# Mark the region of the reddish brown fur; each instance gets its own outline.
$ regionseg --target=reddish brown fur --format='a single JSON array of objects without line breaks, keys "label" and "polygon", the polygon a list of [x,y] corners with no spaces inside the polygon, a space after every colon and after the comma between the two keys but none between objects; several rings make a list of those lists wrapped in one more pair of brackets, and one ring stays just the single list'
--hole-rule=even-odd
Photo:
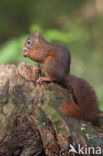
[{"label": "reddish brown fur", "polygon": [[[72,89],[72,90],[76,104],[72,104],[68,102],[64,102],[64,108],[68,110],[66,114],[70,114],[71,116],[76,117],[80,119],[84,119],[83,120],[94,122],[97,117],[99,112],[98,106],[98,102],[95,91],[93,89],[89,84],[88,82],[82,79],[76,77],[72,75],[68,75],[70,76],[67,76],[67,80],[65,80],[69,83],[68,84]],[[72,114],[71,112],[72,110]]]},{"label": "reddish brown fur", "polygon": [[[24,47],[28,48],[26,50],[25,56],[26,56],[37,62],[42,63],[44,63],[44,70],[47,74],[47,77],[44,78],[44,77],[39,78],[38,82],[47,81],[51,81],[56,80],[54,81],[64,82],[66,85],[71,87],[73,94],[75,103],[74,103],[70,101],[69,100],[64,102],[62,106],[62,110],[64,113],[77,118],[93,122],[97,118],[99,110],[98,107],[98,103],[97,98],[95,92],[91,86],[84,80],[71,75],[69,75],[70,68],[71,58],[70,54],[68,50],[64,45],[57,43],[48,43],[40,34],[39,36],[37,31],[36,33],[28,38],[24,46]],[[33,41],[33,44],[29,46],[27,43],[28,39],[29,40]],[[36,38],[38,42],[35,41],[35,37]],[[32,52],[30,51],[31,49],[32,51]],[[38,39],[37,37],[38,35]]]}]

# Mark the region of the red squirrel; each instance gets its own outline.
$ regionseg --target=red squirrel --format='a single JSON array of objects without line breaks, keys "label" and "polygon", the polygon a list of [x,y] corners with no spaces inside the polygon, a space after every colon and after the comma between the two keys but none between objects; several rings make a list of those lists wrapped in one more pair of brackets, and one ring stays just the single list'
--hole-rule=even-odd
[{"label": "red squirrel", "polygon": [[36,81],[39,82],[48,81],[52,82],[51,81],[63,82],[72,89],[73,94],[75,101],[75,103],[74,103],[70,101],[69,100],[64,102],[62,107],[62,111],[66,114],[76,118],[90,122],[94,122],[96,119],[99,113],[98,102],[95,91],[93,89],[88,83],[88,82],[82,79],[69,74],[70,72],[71,56],[69,51],[67,47],[66,48],[63,44],[57,43],[50,43],[45,40],[40,34],[39,31],[37,31],[27,39],[24,45],[23,51],[24,57],[28,57],[33,60],[39,63],[44,63],[44,71],[46,72],[47,76],[45,77],[41,77]]}]

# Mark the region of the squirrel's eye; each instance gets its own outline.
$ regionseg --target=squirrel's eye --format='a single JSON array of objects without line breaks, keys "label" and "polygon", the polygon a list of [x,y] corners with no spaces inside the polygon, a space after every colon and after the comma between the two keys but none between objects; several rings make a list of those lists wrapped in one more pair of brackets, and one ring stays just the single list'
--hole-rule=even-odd
[{"label": "squirrel's eye", "polygon": [[31,39],[30,41],[29,39],[27,42],[28,45],[31,45],[32,43]]}]

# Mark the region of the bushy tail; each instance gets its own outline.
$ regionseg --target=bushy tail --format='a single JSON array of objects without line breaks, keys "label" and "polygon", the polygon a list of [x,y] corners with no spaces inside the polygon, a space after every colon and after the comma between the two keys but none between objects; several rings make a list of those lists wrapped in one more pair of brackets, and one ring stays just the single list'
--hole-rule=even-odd
[{"label": "bushy tail", "polygon": [[82,79],[76,77],[72,75],[68,76],[67,80],[68,86],[70,86],[72,90],[74,99],[75,102],[73,102],[69,100],[65,101],[63,104],[62,109],[64,113],[74,117],[80,119],[92,122],[97,118],[99,112],[98,103],[98,102],[95,91],[93,89],[88,83],[88,82]]}]

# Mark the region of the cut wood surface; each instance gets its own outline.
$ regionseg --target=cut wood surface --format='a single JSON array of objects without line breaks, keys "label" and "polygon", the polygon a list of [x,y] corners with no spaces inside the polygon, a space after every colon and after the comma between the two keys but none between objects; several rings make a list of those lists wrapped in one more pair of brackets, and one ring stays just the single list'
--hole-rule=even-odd
[{"label": "cut wood surface", "polygon": [[[75,156],[79,154],[75,153],[69,152],[71,145],[75,148],[78,153],[78,144],[82,147],[95,147],[93,148],[99,147],[103,150],[103,113],[101,112],[98,119],[97,125],[93,125],[84,121],[81,121],[71,117],[63,114],[61,107],[64,99],[69,99],[74,100],[70,89],[65,88],[59,84],[55,83],[47,83],[43,82],[43,84],[35,83],[39,76],[44,75],[41,70],[39,65],[37,64],[30,66],[24,62],[22,62],[17,67],[14,65],[8,65],[0,64],[0,156],[60,156]],[[93,154],[92,150],[90,154],[83,154],[89,156]],[[103,153],[98,155],[103,156]]]}]

